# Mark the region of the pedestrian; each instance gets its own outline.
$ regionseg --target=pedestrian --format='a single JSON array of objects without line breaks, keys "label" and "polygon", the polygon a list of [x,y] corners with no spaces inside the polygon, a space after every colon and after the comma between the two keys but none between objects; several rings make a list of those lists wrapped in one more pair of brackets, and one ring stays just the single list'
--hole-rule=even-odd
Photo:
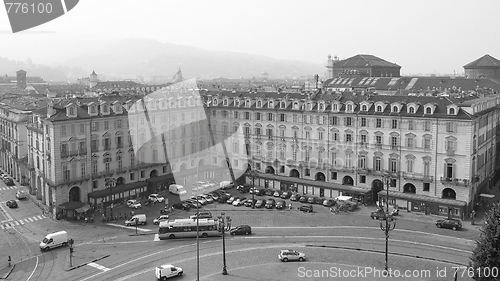
[{"label": "pedestrian", "polygon": [[289,203],[289,210],[293,209],[292,208],[292,203]]},{"label": "pedestrian", "polygon": [[88,217],[86,215],[85,220],[84,227],[86,225],[88,221]]}]

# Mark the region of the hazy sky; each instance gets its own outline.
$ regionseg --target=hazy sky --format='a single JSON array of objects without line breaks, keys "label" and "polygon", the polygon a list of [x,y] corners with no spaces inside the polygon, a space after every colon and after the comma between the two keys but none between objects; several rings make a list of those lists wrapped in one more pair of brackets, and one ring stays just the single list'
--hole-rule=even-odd
[{"label": "hazy sky", "polygon": [[486,54],[500,59],[500,46],[498,16],[500,1],[428,0],[368,0],[362,1],[348,0],[342,1],[324,0],[299,1],[289,0],[216,1],[212,0],[191,1],[187,0],[82,0],[75,8],[62,17],[22,33],[12,35],[6,12],[0,12],[0,57],[24,60],[30,56],[35,63],[47,63],[78,55],[88,44],[99,44],[104,38],[144,37],[177,44],[196,46],[202,48],[264,55],[275,58],[321,63],[325,62],[328,54],[337,55],[342,59],[358,54],[372,54],[402,66],[402,73],[444,73],[463,72],[464,65]]}]

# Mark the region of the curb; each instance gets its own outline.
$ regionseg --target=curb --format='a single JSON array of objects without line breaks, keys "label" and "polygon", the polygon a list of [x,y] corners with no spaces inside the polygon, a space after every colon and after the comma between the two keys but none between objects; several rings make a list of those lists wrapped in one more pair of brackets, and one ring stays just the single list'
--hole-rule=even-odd
[{"label": "curb", "polygon": [[154,235],[158,233],[156,232],[149,232],[147,233],[141,233],[133,234],[129,234],[129,236],[141,236]]},{"label": "curb", "polygon": [[7,279],[12,272],[15,266],[15,264],[14,264],[9,268],[11,269],[7,272],[1,277],[0,278],[1,279]]},{"label": "curb", "polygon": [[66,271],[70,271],[84,266],[90,263],[91,263],[101,260],[110,256],[111,255],[105,255],[105,256],[95,259],[85,263],[83,263],[79,265],[71,267],[66,269]]}]

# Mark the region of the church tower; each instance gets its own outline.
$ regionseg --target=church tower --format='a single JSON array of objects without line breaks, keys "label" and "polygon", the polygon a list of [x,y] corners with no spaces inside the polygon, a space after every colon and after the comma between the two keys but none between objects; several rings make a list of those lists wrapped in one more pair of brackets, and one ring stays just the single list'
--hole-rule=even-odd
[{"label": "church tower", "polygon": [[99,80],[98,82],[98,77],[94,70],[93,71],[90,75],[89,80],[89,87],[91,88],[95,87],[98,84]]},{"label": "church tower", "polygon": [[184,80],[185,80],[182,75],[182,73],[180,67],[179,68],[178,72],[174,75],[172,79],[172,83],[176,83],[181,82]]}]

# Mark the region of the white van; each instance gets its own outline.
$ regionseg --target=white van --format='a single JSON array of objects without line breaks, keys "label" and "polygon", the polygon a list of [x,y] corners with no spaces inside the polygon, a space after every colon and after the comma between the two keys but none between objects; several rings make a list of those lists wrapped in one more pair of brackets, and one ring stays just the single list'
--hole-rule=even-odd
[{"label": "white van", "polygon": [[181,276],[183,273],[183,269],[179,267],[177,267],[171,264],[166,264],[168,265],[163,265],[155,268],[155,275],[158,281],[159,280],[165,280],[168,278],[176,276]]},{"label": "white van", "polygon": [[229,189],[233,187],[234,187],[234,186],[231,181],[222,181],[221,183],[220,181],[220,185],[219,187],[224,190],[225,189]]},{"label": "white van", "polygon": [[187,192],[182,185],[172,184],[169,187],[169,192],[173,194],[179,195],[183,195],[187,193]]},{"label": "white van", "polygon": [[53,233],[46,235],[46,237],[40,243],[40,249],[44,250],[48,250],[51,248],[53,248],[61,246],[66,246],[68,243],[68,236],[66,231],[60,231],[58,232]]},{"label": "white van", "polygon": [[144,214],[139,214],[132,216],[130,219],[125,221],[125,225],[128,226],[134,225],[132,226],[139,225],[144,225],[147,223],[146,219],[146,215]]}]

